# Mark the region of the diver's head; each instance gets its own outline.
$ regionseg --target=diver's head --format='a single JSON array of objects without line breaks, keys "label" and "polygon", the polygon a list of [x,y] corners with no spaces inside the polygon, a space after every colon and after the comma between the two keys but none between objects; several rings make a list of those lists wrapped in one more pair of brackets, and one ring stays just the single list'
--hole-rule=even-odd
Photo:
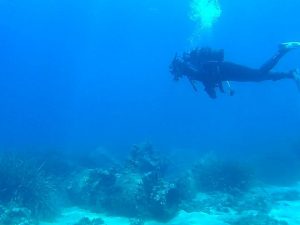
[{"label": "diver's head", "polygon": [[173,78],[176,82],[177,81],[184,76],[184,62],[180,59],[176,55],[171,63],[169,67],[170,71],[170,72],[173,76]]}]

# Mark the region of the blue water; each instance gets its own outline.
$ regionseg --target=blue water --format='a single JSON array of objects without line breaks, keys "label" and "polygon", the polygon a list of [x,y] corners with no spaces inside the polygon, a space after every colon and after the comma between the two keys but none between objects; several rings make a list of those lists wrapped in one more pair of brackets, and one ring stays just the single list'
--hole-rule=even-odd
[{"label": "blue water", "polygon": [[[288,3],[277,1],[237,1],[221,0],[222,15],[209,32],[205,31],[192,45],[190,39],[195,29],[195,23],[189,19],[189,1],[132,0],[112,2],[107,0],[73,1],[2,0],[0,4],[0,119],[0,146],[6,149],[31,148],[62,149],[94,149],[100,146],[117,151],[121,151],[134,143],[149,141],[159,149],[179,151],[184,148],[194,152],[202,150],[235,153],[232,155],[275,149],[299,149],[300,103],[300,95],[292,81],[266,82],[257,84],[237,83],[232,84],[237,94],[233,97],[221,96],[216,100],[210,100],[202,90],[195,94],[187,81],[173,82],[168,67],[175,53],[186,51],[195,46],[208,45],[212,47],[225,49],[225,59],[257,68],[276,51],[279,42],[300,39],[298,11],[300,4],[297,0],[292,0]],[[290,70],[299,66],[300,51],[295,51],[288,54],[275,69],[281,71]]]},{"label": "blue water", "polygon": [[[190,19],[190,0],[129,0],[125,1],[97,0],[47,0],[0,0],[0,223],[6,225],[16,224],[14,218],[30,221],[28,210],[32,213],[34,220],[59,218],[65,207],[76,207],[93,211],[136,219],[130,224],[140,224],[149,219],[167,221],[177,217],[179,211],[194,212],[215,217],[214,212],[244,214],[240,224],[254,224],[253,219],[259,224],[276,219],[269,216],[273,209],[277,210],[282,202],[289,201],[290,211],[282,209],[296,220],[300,194],[299,184],[300,176],[300,94],[292,80],[273,81],[257,83],[243,83],[231,82],[236,94],[232,97],[219,93],[216,100],[210,99],[200,86],[198,92],[194,92],[189,82],[185,78],[175,83],[169,71],[169,65],[176,53],[181,54],[194,48],[204,46],[225,49],[225,60],[252,67],[258,68],[276,52],[279,43],[289,41],[300,41],[299,1],[235,0],[219,0],[222,14],[210,29],[199,30],[198,24]],[[300,49],[288,53],[274,70],[285,72],[300,67]],[[147,146],[131,148],[136,143],[150,143],[154,148]],[[279,189],[284,185],[289,185],[289,189]],[[12,214],[20,209],[20,214]]]}]

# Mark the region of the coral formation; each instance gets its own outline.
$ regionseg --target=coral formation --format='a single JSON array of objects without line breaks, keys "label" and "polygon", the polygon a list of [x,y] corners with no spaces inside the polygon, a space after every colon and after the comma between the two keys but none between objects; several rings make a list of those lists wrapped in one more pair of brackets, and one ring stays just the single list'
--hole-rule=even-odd
[{"label": "coral formation", "polygon": [[140,147],[134,146],[129,158],[121,170],[115,169],[106,170],[102,169],[87,170],[77,175],[77,180],[72,180],[68,190],[70,196],[73,201],[89,207],[97,211],[103,211],[115,215],[120,215],[137,218],[150,218],[160,220],[166,220],[172,218],[178,210],[181,199],[180,193],[175,183],[169,182],[165,177],[167,165],[163,159],[156,154],[150,145],[145,145]]},{"label": "coral formation", "polygon": [[[0,203],[4,206],[0,207],[0,224],[11,225],[37,225],[40,219],[50,218],[58,214],[59,204],[57,190],[67,194],[62,196],[71,207],[79,207],[87,212],[91,211],[92,215],[79,214],[83,218],[77,222],[73,220],[70,224],[79,225],[93,225],[106,224],[107,221],[96,217],[111,216],[126,217],[131,225],[140,225],[147,224],[147,220],[168,221],[172,222],[174,217],[180,212],[204,214],[209,216],[220,215],[226,215],[223,219],[226,223],[234,225],[245,224],[259,224],[282,225],[287,224],[273,215],[274,204],[283,204],[287,201],[299,201],[299,189],[275,189],[265,190],[265,186],[254,181],[252,171],[243,165],[230,161],[219,160],[210,155],[200,158],[197,163],[182,171],[175,171],[170,169],[174,161],[170,161],[163,157],[154,150],[151,145],[146,144],[133,147],[127,159],[122,162],[103,164],[95,160],[90,167],[85,163],[77,163],[77,158],[62,160],[59,155],[48,157],[49,161],[43,162],[47,158],[45,154],[36,156],[34,161],[15,155],[3,154],[0,158]],[[60,172],[55,170],[55,164],[60,171],[64,167],[66,171]],[[102,152],[95,154],[101,158]]]}]

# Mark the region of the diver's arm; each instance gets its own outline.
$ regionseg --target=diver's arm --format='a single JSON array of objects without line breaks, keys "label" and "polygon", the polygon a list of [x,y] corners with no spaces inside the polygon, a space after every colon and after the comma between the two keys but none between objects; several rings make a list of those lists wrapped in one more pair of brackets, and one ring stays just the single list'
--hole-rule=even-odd
[{"label": "diver's arm", "polygon": [[193,88],[193,90],[197,92],[198,90],[195,83],[195,80],[192,80],[189,76],[188,79],[191,84]]},{"label": "diver's arm", "polygon": [[217,98],[216,94],[215,85],[211,84],[212,83],[203,82],[204,88],[206,89],[204,89],[207,94],[208,94],[210,98],[215,99]]}]

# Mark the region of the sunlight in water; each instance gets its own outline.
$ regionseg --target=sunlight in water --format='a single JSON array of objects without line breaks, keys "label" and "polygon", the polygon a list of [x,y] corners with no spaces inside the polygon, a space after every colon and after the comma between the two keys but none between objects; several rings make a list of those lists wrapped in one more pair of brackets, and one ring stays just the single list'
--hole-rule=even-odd
[{"label": "sunlight in water", "polygon": [[212,26],[217,20],[221,15],[221,10],[220,5],[218,0],[192,0],[191,5],[191,13],[190,18],[197,23],[197,29],[201,30],[204,29],[210,29]]}]

